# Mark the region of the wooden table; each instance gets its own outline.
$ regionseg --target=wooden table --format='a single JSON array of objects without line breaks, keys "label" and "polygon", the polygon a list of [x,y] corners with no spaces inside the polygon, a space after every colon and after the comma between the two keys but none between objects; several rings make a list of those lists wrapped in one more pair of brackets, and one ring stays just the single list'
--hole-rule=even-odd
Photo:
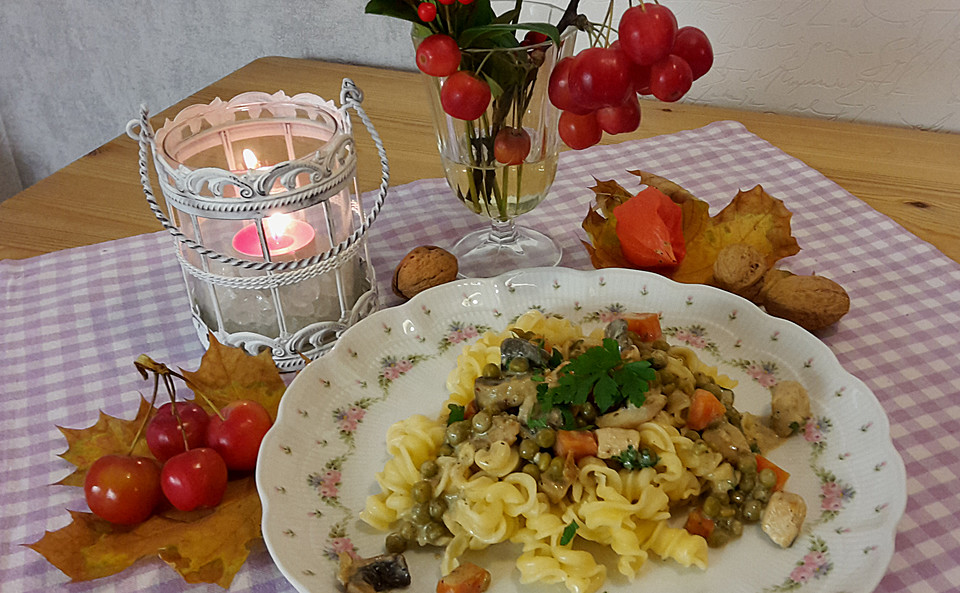
[{"label": "wooden table", "polygon": [[[633,134],[604,139],[605,143],[665,134],[699,127],[718,120],[737,120],[749,130],[811,166],[960,263],[960,135],[834,122],[716,107],[645,102],[640,130]],[[26,258],[50,252],[155,231],[161,228],[144,201],[137,172],[137,143],[124,134],[0,204],[0,258]],[[418,73],[278,57],[260,58],[157,115],[152,121],[156,127],[187,105],[230,97],[248,90],[310,92],[338,102],[341,79],[350,76],[366,94],[363,104],[383,138],[389,156],[392,186],[422,178],[442,176],[426,95]],[[363,130],[357,134],[361,158],[359,178],[362,191],[376,188],[380,170],[372,142]],[[120,129],[137,113],[117,114],[116,128]]]}]

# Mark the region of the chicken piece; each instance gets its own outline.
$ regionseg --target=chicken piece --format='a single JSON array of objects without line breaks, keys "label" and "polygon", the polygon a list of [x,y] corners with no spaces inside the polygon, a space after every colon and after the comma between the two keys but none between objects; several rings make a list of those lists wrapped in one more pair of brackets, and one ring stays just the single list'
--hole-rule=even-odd
[{"label": "chicken piece", "polygon": [[625,428],[607,427],[608,428],[599,428],[595,430],[598,446],[598,451],[597,456],[602,459],[607,459],[618,456],[632,446],[636,450],[640,450],[640,435],[639,431]]},{"label": "chicken piece", "polygon": [[478,377],[475,382],[474,390],[476,402],[479,409],[488,411],[492,414],[497,414],[509,408],[520,406],[526,400],[537,397],[536,387],[537,383],[532,380],[532,373],[516,374],[493,378],[489,377]]},{"label": "chicken piece", "polygon": [[781,444],[781,440],[774,430],[762,422],[761,418],[753,414],[747,413],[743,413],[741,419],[741,429],[748,442],[755,444],[757,448],[757,452],[762,455],[767,453]]},{"label": "chicken piece", "polygon": [[773,542],[784,548],[790,547],[799,534],[806,516],[806,505],[802,497],[794,493],[782,491],[773,493],[762,514],[761,521],[761,528]]},{"label": "chicken piece", "polygon": [[746,438],[740,430],[728,422],[722,422],[716,426],[703,431],[702,435],[702,439],[715,450],[721,454],[725,460],[732,462],[736,462],[742,454],[750,453],[750,446]]},{"label": "chicken piece", "polygon": [[809,396],[805,388],[799,383],[795,381],[782,381],[773,387],[771,401],[771,425],[779,437],[788,437],[801,429],[810,415],[810,407]]},{"label": "chicken piece", "polygon": [[471,440],[477,450],[489,447],[493,442],[502,441],[508,445],[512,445],[516,442],[521,429],[521,424],[515,417],[508,415],[498,414],[492,417],[491,425],[489,429],[483,433],[476,436]]}]

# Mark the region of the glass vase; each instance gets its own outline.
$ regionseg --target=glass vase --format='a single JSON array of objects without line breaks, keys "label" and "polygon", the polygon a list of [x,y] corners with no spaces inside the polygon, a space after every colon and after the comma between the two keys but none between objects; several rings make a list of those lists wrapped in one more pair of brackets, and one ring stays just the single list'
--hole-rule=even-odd
[{"label": "glass vase", "polygon": [[[449,249],[458,258],[460,275],[464,277],[491,277],[514,269],[558,265],[562,255],[561,244],[545,233],[516,224],[516,218],[534,209],[548,194],[556,174],[560,141],[556,127],[560,113],[547,98],[550,75],[559,60],[572,53],[577,29],[570,27],[562,33],[559,47],[550,41],[508,48],[462,49],[461,70],[469,70],[490,84],[492,98],[485,112],[474,120],[467,121],[447,115],[441,103],[441,94],[446,78],[423,75],[428,88],[440,155],[447,181],[455,196],[466,208],[489,221],[489,225],[466,235]],[[527,1],[521,22],[559,22],[564,10],[547,4]],[[519,163],[504,159],[503,147],[512,142],[529,140],[529,150]],[[498,138],[504,142],[497,148]]]}]

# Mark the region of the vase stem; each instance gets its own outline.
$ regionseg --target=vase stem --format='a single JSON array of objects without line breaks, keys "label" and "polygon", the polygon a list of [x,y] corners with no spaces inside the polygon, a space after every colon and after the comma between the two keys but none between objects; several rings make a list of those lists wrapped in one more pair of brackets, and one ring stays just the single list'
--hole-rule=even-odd
[{"label": "vase stem", "polygon": [[514,220],[510,219],[505,221],[497,220],[491,220],[491,228],[489,238],[491,241],[502,247],[516,244],[519,238]]}]

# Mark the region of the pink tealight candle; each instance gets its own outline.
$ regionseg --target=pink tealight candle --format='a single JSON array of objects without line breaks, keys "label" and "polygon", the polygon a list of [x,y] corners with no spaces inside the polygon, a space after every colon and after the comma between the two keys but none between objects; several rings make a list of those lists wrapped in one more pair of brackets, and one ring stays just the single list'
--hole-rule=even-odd
[{"label": "pink tealight candle", "polygon": [[[314,229],[307,223],[293,218],[286,214],[277,214],[266,218],[263,223],[267,246],[271,258],[295,253],[313,242],[315,235]],[[259,258],[263,257],[260,240],[255,223],[244,227],[234,235],[232,242],[233,248],[239,253],[248,257]]]}]

